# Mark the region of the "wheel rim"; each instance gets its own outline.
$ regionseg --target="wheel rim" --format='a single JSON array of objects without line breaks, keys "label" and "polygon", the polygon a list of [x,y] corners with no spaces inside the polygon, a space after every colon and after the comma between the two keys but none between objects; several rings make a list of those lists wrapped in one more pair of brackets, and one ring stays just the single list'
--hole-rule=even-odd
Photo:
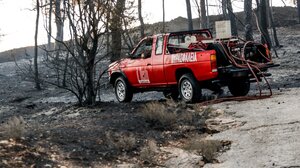
[{"label": "wheel rim", "polygon": [[191,100],[193,95],[193,91],[192,84],[186,79],[184,79],[181,84],[181,93],[184,99],[189,100]]},{"label": "wheel rim", "polygon": [[125,86],[123,82],[122,81],[118,81],[116,87],[116,93],[118,97],[118,99],[122,101],[123,100],[125,99]]}]

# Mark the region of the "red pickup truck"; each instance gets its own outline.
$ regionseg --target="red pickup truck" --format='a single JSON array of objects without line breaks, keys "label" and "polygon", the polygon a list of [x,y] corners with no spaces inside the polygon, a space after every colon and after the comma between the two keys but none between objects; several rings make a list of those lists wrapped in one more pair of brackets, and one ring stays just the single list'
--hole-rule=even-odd
[{"label": "red pickup truck", "polygon": [[263,76],[271,75],[265,72],[270,67],[275,66],[272,62],[270,53],[267,47],[261,44],[253,42],[246,42],[239,38],[217,39],[213,39],[211,32],[207,29],[201,29],[203,30],[185,31],[154,35],[141,40],[137,46],[127,57],[112,63],[108,69],[110,83],[114,85],[115,94],[119,102],[127,102],[132,101],[133,93],[149,91],[162,91],[166,97],[176,99],[180,97],[183,101],[190,102],[195,102],[201,99],[201,88],[207,88],[214,91],[219,91],[224,85],[228,87],[233,96],[242,96],[248,94],[251,81],[260,80]]}]

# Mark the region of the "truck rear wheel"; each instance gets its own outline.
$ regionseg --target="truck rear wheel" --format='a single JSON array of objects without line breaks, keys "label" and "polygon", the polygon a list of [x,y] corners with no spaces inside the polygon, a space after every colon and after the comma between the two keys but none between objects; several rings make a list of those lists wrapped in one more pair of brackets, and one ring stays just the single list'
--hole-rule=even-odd
[{"label": "truck rear wheel", "polygon": [[232,78],[228,85],[228,88],[230,92],[233,96],[243,96],[247,95],[250,89],[250,82],[248,78],[244,77],[243,78],[239,77],[240,78]]},{"label": "truck rear wheel", "polygon": [[198,82],[192,74],[189,73],[187,74],[182,75],[179,81],[179,87],[180,97],[181,97],[183,101],[187,102],[192,103],[196,102],[200,100],[201,96],[202,95],[200,86]]},{"label": "truck rear wheel", "polygon": [[114,89],[115,89],[115,93],[116,97],[119,102],[130,102],[132,100],[133,94],[130,89],[130,87],[128,83],[124,78],[125,77],[118,77],[115,82]]}]

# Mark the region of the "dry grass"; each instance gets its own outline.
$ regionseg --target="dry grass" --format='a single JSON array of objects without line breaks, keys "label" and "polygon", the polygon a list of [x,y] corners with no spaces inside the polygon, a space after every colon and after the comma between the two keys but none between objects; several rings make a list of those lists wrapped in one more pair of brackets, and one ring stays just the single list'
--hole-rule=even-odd
[{"label": "dry grass", "polygon": [[116,147],[121,150],[126,151],[130,151],[136,148],[137,144],[136,143],[137,141],[135,137],[131,134],[130,135],[120,136],[118,140],[115,144]]},{"label": "dry grass", "polygon": [[193,106],[195,107],[194,108],[202,117],[207,119],[208,118],[215,117],[215,113],[213,113],[217,110],[210,106],[205,106],[197,104]]},{"label": "dry grass", "polygon": [[137,141],[133,134],[114,134],[110,132],[107,132],[105,138],[104,142],[109,148],[124,152],[129,152],[135,149],[136,149],[137,145]]},{"label": "dry grass", "polygon": [[198,128],[204,127],[205,120],[220,115],[217,110],[209,106],[202,106],[197,104],[193,105],[187,104],[180,102],[176,102],[172,100],[168,100],[165,102],[153,102],[147,103],[141,111],[141,114],[152,127],[162,129],[171,129],[178,128],[178,126],[194,126]]},{"label": "dry grass", "polygon": [[19,139],[24,136],[27,130],[26,129],[26,123],[22,117],[17,117],[15,116],[11,118],[8,121],[1,125],[0,130],[1,135],[5,138],[10,139]]},{"label": "dry grass", "polygon": [[214,163],[216,160],[217,154],[222,150],[224,145],[222,141],[216,140],[210,140],[202,139],[198,136],[195,137],[190,139],[190,140],[186,145],[184,148],[187,150],[194,151],[195,151],[202,155],[206,163]]},{"label": "dry grass", "polygon": [[168,127],[172,125],[177,122],[177,118],[178,116],[174,108],[169,108],[173,106],[168,105],[158,102],[150,102],[152,103],[147,103],[144,108],[141,112],[142,116],[149,122],[159,127]]},{"label": "dry grass", "polygon": [[158,148],[155,141],[153,140],[149,140],[146,145],[146,146],[143,147],[140,152],[140,159],[144,161],[145,163],[149,164],[154,165],[156,164],[156,160],[155,157],[158,151]]}]

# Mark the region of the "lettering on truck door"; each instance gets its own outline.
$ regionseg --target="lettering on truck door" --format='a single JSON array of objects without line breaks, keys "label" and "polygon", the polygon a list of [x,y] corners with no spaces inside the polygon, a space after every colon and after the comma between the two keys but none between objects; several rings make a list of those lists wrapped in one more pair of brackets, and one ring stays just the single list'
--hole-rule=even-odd
[{"label": "lettering on truck door", "polygon": [[150,83],[149,74],[146,66],[145,68],[144,66],[142,67],[137,67],[136,69],[137,77],[139,84],[148,84]]}]

